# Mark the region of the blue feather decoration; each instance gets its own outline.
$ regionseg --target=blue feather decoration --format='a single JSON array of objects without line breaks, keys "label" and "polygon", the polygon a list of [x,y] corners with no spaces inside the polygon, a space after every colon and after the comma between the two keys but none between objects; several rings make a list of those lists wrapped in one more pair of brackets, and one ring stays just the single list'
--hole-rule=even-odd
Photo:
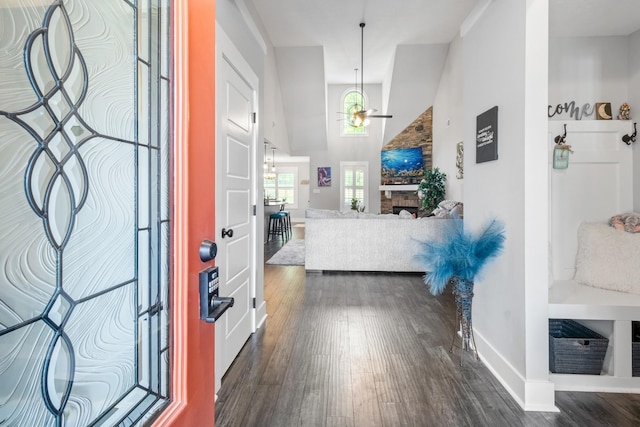
[{"label": "blue feather decoration", "polygon": [[452,225],[446,228],[443,236],[443,240],[439,242],[421,242],[421,253],[415,256],[425,267],[424,283],[428,285],[431,293],[437,295],[442,293],[453,276],[458,276],[473,282],[475,277],[479,274],[488,261],[498,256],[504,247],[505,236],[503,223],[495,219],[489,222],[477,236],[464,232],[462,220],[452,220]]}]

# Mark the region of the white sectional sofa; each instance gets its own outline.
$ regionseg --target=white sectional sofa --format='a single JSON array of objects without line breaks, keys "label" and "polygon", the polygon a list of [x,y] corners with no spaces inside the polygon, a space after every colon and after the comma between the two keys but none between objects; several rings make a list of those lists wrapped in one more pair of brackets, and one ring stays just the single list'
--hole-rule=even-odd
[{"label": "white sectional sofa", "polygon": [[445,227],[454,225],[453,220],[434,217],[413,219],[410,214],[390,215],[381,215],[352,212],[343,213],[329,210],[307,209],[305,221],[305,270],[381,271],[396,272],[424,272],[424,268],[413,258],[419,252],[419,242],[432,239],[441,240]]}]

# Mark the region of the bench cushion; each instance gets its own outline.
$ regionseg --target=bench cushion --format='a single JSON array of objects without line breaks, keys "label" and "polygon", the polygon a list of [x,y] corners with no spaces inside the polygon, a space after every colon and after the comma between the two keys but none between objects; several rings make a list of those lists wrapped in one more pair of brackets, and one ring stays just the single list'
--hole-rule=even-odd
[{"label": "bench cushion", "polygon": [[634,234],[615,229],[606,224],[596,223],[582,223],[578,231],[578,253],[576,259],[576,271],[574,280],[579,283],[594,287],[628,293],[640,294],[640,241],[640,234]]}]

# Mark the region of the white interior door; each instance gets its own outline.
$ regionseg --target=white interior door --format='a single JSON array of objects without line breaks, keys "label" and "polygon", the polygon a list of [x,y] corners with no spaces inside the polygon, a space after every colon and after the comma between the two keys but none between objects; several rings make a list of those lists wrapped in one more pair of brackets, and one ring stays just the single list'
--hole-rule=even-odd
[{"label": "white interior door", "polygon": [[236,303],[216,323],[215,353],[216,381],[216,391],[220,388],[221,379],[253,331],[252,318],[254,287],[252,269],[253,255],[255,244],[254,216],[252,212],[253,202],[254,159],[257,136],[254,120],[257,78],[221,30],[217,35],[216,92],[216,136],[216,227],[218,246],[218,254],[216,262],[220,269],[220,296],[233,297]]}]

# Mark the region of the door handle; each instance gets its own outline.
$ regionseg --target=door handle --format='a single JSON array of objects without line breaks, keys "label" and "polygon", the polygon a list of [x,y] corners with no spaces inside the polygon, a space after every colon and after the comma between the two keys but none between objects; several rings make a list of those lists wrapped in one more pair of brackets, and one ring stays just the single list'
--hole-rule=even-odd
[{"label": "door handle", "polygon": [[228,236],[229,238],[233,237],[233,231],[232,229],[226,230],[224,227],[222,230],[222,238],[224,238]]}]

